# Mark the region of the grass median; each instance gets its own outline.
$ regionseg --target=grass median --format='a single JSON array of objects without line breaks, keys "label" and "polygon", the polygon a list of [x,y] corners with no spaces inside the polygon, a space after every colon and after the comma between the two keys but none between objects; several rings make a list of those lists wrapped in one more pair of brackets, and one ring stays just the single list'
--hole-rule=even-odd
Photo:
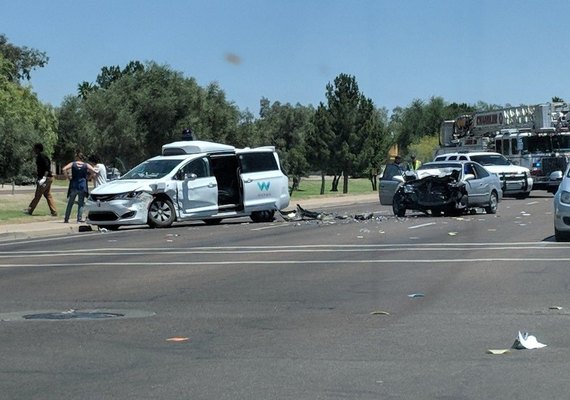
[{"label": "grass median", "polygon": [[[42,197],[32,216],[24,214],[23,210],[27,208],[34,196],[35,186],[30,186],[20,187],[16,188],[12,194],[11,186],[4,185],[0,199],[0,224],[22,223],[36,221],[53,220],[47,205],[47,201]],[[369,179],[351,179],[349,183],[349,194],[342,194],[342,180],[339,184],[340,192],[330,192],[332,178],[327,176],[324,195],[320,195],[321,182],[320,178],[311,178],[302,179],[298,190],[294,192],[291,197],[291,204],[295,204],[297,201],[316,198],[345,197],[355,195],[369,194],[374,193]],[[52,186],[52,196],[54,197],[59,216],[55,218],[63,218],[67,201],[66,197],[68,181],[58,180]],[[77,206],[74,206],[72,213],[77,213]]]}]

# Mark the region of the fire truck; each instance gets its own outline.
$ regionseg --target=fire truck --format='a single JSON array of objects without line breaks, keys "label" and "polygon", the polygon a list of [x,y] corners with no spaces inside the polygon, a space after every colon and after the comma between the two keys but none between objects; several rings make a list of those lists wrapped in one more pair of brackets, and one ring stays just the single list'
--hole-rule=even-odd
[{"label": "fire truck", "polygon": [[494,151],[502,154],[514,164],[528,168],[534,180],[533,189],[546,190],[553,193],[557,190],[564,170],[570,159],[569,103],[553,102],[535,105],[524,105],[488,111],[473,112],[442,123],[440,131],[440,147],[435,154],[463,151]]}]

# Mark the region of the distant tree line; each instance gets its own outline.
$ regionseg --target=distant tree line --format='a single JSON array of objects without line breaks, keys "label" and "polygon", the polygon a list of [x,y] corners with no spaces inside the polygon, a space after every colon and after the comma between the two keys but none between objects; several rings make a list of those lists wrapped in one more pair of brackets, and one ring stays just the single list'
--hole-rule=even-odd
[{"label": "distant tree line", "polygon": [[355,76],[340,74],[324,88],[326,101],[316,106],[284,103],[261,98],[259,116],[240,109],[226,98],[224,91],[215,82],[202,88],[194,79],[163,65],[147,62],[132,61],[122,68],[118,66],[104,66],[93,83],[86,81],[78,84],[77,93],[68,95],[57,108],[42,104],[27,83],[33,70],[45,66],[49,59],[41,51],[11,45],[4,35],[0,35],[0,180],[7,181],[19,175],[31,174],[34,169],[31,147],[34,142],[42,142],[54,161],[62,165],[73,159],[74,152],[79,149],[86,154],[96,154],[107,164],[118,168],[123,172],[149,157],[159,154],[163,144],[181,139],[182,130],[190,126],[197,139],[226,143],[239,147],[273,145],[278,150],[283,168],[296,185],[308,173],[319,173],[323,177],[321,193],[325,192],[324,175],[334,176],[332,190],[337,190],[341,180],[343,193],[348,192],[349,177],[370,175],[371,170],[387,162],[389,148],[396,144],[403,155],[413,151],[433,152],[441,122],[461,114],[490,106],[482,102],[474,105],[447,103],[440,97],[433,97],[426,101],[415,99],[408,107],[396,107],[389,116],[388,110],[377,106],[360,91]]}]

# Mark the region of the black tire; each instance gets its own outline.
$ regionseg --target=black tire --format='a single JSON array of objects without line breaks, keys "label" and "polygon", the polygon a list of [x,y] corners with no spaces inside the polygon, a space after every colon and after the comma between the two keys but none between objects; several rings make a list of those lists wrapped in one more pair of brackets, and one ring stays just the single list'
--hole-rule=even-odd
[{"label": "black tire", "polygon": [[212,219],[208,219],[202,221],[207,225],[219,225],[222,220],[222,218],[214,218]]},{"label": "black tire", "polygon": [[175,219],[175,210],[172,202],[168,199],[160,198],[160,197],[154,199],[150,205],[148,212],[148,225],[152,228],[165,228],[171,226]]},{"label": "black tire", "polygon": [[555,240],[558,242],[565,242],[570,240],[570,233],[568,232],[561,231],[555,228]]},{"label": "black tire", "polygon": [[252,221],[256,223],[263,222],[272,222],[274,219],[274,210],[267,210],[263,211],[256,211],[251,213],[250,217]]},{"label": "black tire", "polygon": [[529,197],[530,196],[530,192],[526,192],[524,193],[520,193],[516,195],[515,196],[516,199],[525,199]]},{"label": "black tire", "polygon": [[485,212],[488,214],[495,214],[497,213],[498,201],[498,196],[496,192],[492,190],[489,201],[489,205],[485,207]]},{"label": "black tire", "polygon": [[406,212],[406,209],[404,204],[402,195],[398,192],[397,191],[393,198],[392,203],[392,207],[394,215],[398,217],[404,217]]},{"label": "black tire", "polygon": [[110,231],[114,231],[118,230],[120,226],[118,225],[99,225],[98,228],[101,229],[105,229]]},{"label": "black tire", "polygon": [[435,207],[430,210],[431,211],[431,215],[435,217],[439,217],[443,215],[444,213],[444,209],[441,207]]}]

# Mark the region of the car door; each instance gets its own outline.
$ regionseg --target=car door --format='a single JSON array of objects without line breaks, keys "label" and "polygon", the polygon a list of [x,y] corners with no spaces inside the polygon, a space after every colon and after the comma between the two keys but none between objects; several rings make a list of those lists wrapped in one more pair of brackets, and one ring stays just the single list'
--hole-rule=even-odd
[{"label": "car door", "polygon": [[218,187],[216,179],[210,172],[210,167],[208,157],[202,157],[193,160],[181,167],[176,175],[179,212],[182,218],[206,216],[215,215],[218,211]]},{"label": "car door", "polygon": [[287,178],[281,170],[276,155],[272,150],[264,149],[252,149],[250,150],[240,150],[238,156],[240,167],[240,174],[243,186],[243,199],[245,212],[259,211],[280,209],[288,204],[289,199]]},{"label": "car door", "polygon": [[490,189],[489,174],[485,169],[473,162],[464,163],[463,170],[464,168],[464,179],[466,183],[466,187],[468,194],[469,204],[470,206],[487,204],[490,194]]},{"label": "car door", "polygon": [[379,180],[379,193],[380,203],[383,205],[391,205],[393,197],[396,191],[399,187],[404,181],[402,171],[400,167],[394,164],[390,164],[386,166],[386,167],[382,176]]}]

